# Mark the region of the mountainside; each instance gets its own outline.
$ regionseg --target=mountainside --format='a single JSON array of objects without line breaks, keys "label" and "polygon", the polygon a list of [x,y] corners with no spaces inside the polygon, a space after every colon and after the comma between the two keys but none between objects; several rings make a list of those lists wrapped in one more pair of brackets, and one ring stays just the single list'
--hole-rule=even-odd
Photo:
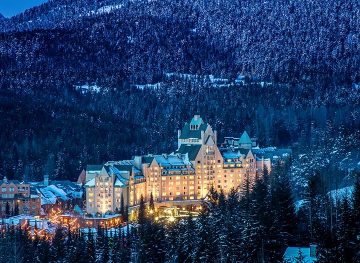
[{"label": "mountainside", "polygon": [[[52,0],[10,19],[0,21],[0,143],[0,173],[12,178],[41,178],[44,172],[55,178],[75,178],[86,164],[99,163],[113,159],[129,158],[135,154],[171,152],[176,148],[176,131],[192,114],[199,113],[218,130],[220,136],[237,135],[244,129],[260,140],[261,145],[290,146],[308,154],[310,161],[304,163],[301,158],[294,173],[295,177],[311,174],[315,169],[334,170],[345,176],[350,166],[339,169],[336,164],[351,152],[352,160],[358,158],[360,117],[359,109],[360,25],[358,19],[359,1],[351,0],[341,4],[338,0],[318,1],[234,1],[230,0],[218,1],[172,1]],[[341,154],[328,157],[329,146],[325,148],[323,138],[333,143],[339,135],[347,137],[342,142]],[[213,84],[209,74],[223,79],[230,79],[232,84]],[[238,73],[246,76],[244,83],[233,84]]]},{"label": "mountainside", "polygon": [[[54,0],[32,9],[11,19],[1,22],[0,47],[1,59],[7,62],[1,64],[0,73],[11,78],[4,78],[1,84],[6,85],[21,78],[17,85],[32,85],[38,81],[45,82],[71,83],[84,80],[95,81],[100,79],[110,85],[117,85],[125,80],[145,83],[157,81],[164,72],[178,72],[198,74],[216,74],[222,76],[234,76],[239,73],[269,79],[280,82],[333,81],[344,83],[358,82],[360,61],[360,26],[357,19],[360,6],[359,1],[353,0],[342,3],[336,0],[320,1],[230,1],[191,1],[187,0],[135,1],[86,1]],[[31,68],[25,79],[22,72]]]}]

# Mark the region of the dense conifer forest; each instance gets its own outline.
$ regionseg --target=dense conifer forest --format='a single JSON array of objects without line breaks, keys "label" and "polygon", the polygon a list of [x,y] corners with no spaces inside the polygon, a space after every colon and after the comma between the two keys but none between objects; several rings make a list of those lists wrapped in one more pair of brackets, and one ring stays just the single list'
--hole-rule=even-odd
[{"label": "dense conifer forest", "polygon": [[[290,147],[293,151],[291,163],[276,167],[271,174],[257,180],[252,192],[244,185],[241,194],[235,191],[228,196],[212,191],[200,217],[195,220],[191,218],[172,224],[158,224],[145,210],[146,203],[141,205],[137,227],[124,231],[118,236],[107,235],[107,229],[98,229],[98,234],[70,233],[65,229],[58,229],[52,242],[28,238],[20,230],[8,229],[2,233],[1,248],[11,248],[14,256],[10,261],[5,249],[0,249],[0,262],[128,262],[135,257],[144,262],[282,262],[282,255],[287,245],[307,245],[313,242],[319,245],[319,262],[359,262],[360,208],[360,185],[357,178],[360,167],[360,28],[359,18],[360,2],[356,0],[297,1],[169,0],[52,0],[7,20],[0,15],[0,177],[30,181],[42,180],[44,174],[49,174],[51,179],[76,179],[87,164],[101,164],[109,160],[129,159],[136,154],[157,154],[174,152],[177,146],[177,130],[195,114],[200,114],[218,133],[220,143],[224,136],[238,136],[245,130],[263,146]],[[333,201],[328,191],[354,185],[355,191],[343,199]],[[239,75],[244,76],[243,81],[235,82]],[[214,81],[212,75],[222,80]]]},{"label": "dense conifer forest", "polygon": [[[245,180],[241,193],[234,190],[227,197],[221,192],[210,189],[209,199],[203,206],[200,216],[196,219],[190,217],[174,222],[157,222],[154,214],[149,213],[149,207],[142,201],[138,210],[137,228],[132,225],[111,231],[105,228],[98,228],[96,232],[86,231],[71,232],[66,228],[58,228],[52,242],[36,237],[31,239],[24,231],[10,227],[1,233],[0,246],[0,262],[39,262],[43,263],[54,262],[170,262],[276,262],[288,263],[283,258],[284,248],[289,245],[307,245],[310,241],[318,244],[318,263],[345,262],[360,262],[360,245],[356,236],[360,229],[360,177],[357,178],[353,195],[336,204],[324,193],[321,180],[315,175],[309,179],[307,204],[296,213],[286,166],[278,166],[270,175],[266,172],[264,177],[256,180],[253,186]],[[304,259],[300,255],[295,262],[304,263]]]}]

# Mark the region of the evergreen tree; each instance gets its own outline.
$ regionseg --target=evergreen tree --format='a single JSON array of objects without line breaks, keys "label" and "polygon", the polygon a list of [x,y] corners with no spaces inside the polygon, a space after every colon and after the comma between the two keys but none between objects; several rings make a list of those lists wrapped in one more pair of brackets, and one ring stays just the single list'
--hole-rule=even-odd
[{"label": "evergreen tree", "polygon": [[212,184],[209,190],[208,195],[209,205],[211,206],[215,206],[217,205],[219,196],[217,191],[215,189],[213,185]]},{"label": "evergreen tree", "polygon": [[96,241],[95,245],[96,251],[96,262],[100,263],[103,261],[104,247],[104,230],[99,224],[97,229],[96,236]]},{"label": "evergreen tree", "polygon": [[86,262],[87,257],[88,256],[83,254],[87,252],[87,249],[84,238],[83,234],[79,231],[76,236],[74,244],[74,248],[73,252],[69,255],[69,263],[79,263]]},{"label": "evergreen tree", "polygon": [[86,262],[92,263],[96,262],[96,249],[93,235],[91,231],[91,229],[87,229],[89,230],[86,239],[86,248],[84,257]]},{"label": "evergreen tree", "polygon": [[19,215],[19,206],[17,202],[15,204],[14,213],[15,217],[17,215]]},{"label": "evergreen tree", "polygon": [[38,244],[37,254],[38,260],[39,263],[47,263],[51,261],[50,245],[48,240],[42,239]]},{"label": "evergreen tree", "polygon": [[276,226],[279,232],[284,233],[288,235],[292,235],[295,231],[295,227],[294,220],[296,220],[295,209],[290,183],[286,174],[282,174],[278,179],[274,188],[272,195],[274,208],[276,209]]},{"label": "evergreen tree", "polygon": [[128,220],[129,208],[127,204],[125,207],[124,215],[123,218],[124,222],[128,222]]},{"label": "evergreen tree", "polygon": [[124,203],[124,199],[123,192],[121,193],[120,206],[120,213],[124,219],[125,208]]},{"label": "evergreen tree", "polygon": [[65,242],[64,230],[61,228],[57,228],[55,232],[54,239],[53,237],[51,249],[52,260],[58,262],[58,261],[62,261],[64,260],[64,256],[66,251]]},{"label": "evergreen tree", "polygon": [[138,222],[140,225],[145,223],[146,221],[146,207],[144,199],[142,195],[141,194],[139,205],[138,218]]},{"label": "evergreen tree", "polygon": [[360,234],[360,173],[359,171],[356,175],[354,188],[353,195],[353,202],[354,220],[356,222],[354,222],[356,229],[357,234]]},{"label": "evergreen tree", "polygon": [[5,213],[6,217],[9,217],[11,215],[10,210],[10,205],[8,201],[6,203],[5,209]]},{"label": "evergreen tree", "polygon": [[149,206],[150,211],[154,211],[153,212],[155,211],[155,206],[154,201],[153,194],[151,191],[150,195]]}]

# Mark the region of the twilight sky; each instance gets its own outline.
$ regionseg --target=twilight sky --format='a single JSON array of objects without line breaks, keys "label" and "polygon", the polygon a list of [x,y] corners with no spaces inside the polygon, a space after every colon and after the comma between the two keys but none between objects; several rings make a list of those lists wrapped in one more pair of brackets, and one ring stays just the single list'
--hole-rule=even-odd
[{"label": "twilight sky", "polygon": [[48,0],[0,0],[0,13],[6,17],[10,17],[22,12],[27,9],[40,4],[47,1]]}]

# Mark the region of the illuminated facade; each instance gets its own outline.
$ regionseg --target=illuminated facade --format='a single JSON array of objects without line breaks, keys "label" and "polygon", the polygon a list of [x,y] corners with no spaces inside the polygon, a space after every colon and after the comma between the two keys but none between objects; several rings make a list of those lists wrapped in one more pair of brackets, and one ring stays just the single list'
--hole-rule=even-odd
[{"label": "illuminated facade", "polygon": [[20,214],[33,215],[39,215],[41,207],[40,196],[38,195],[32,195],[30,191],[30,184],[24,182],[20,182],[16,180],[8,180],[5,176],[4,179],[0,181],[0,192],[1,190],[0,199],[0,217]]},{"label": "illuminated facade", "polygon": [[[250,138],[245,131],[240,138],[226,137],[224,142],[218,146],[217,139],[217,134],[210,125],[205,123],[199,115],[195,115],[190,122],[185,124],[182,130],[178,132],[178,149],[170,154],[137,156],[131,160],[106,163],[101,169],[97,166],[90,166],[98,168],[86,170],[86,201],[87,213],[92,214],[120,210],[122,197],[125,205],[132,206],[138,205],[142,195],[147,202],[152,194],[156,205],[190,204],[202,200],[206,197],[211,186],[218,190],[222,190],[226,194],[233,188],[238,189],[243,183],[245,178],[254,179],[257,174],[262,174],[265,167],[271,170],[271,163],[278,151],[276,148],[265,150],[258,147],[255,140]],[[285,150],[281,158],[292,151]]]}]

